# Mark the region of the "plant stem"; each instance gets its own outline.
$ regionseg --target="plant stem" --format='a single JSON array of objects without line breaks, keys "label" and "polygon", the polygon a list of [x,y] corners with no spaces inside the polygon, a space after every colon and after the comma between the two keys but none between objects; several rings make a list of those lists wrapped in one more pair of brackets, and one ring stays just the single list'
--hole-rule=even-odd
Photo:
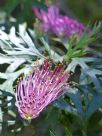
[{"label": "plant stem", "polygon": [[86,132],[83,130],[82,131],[82,136],[87,136]]},{"label": "plant stem", "polygon": [[82,134],[82,136],[87,136],[87,121],[86,119],[83,123]]}]

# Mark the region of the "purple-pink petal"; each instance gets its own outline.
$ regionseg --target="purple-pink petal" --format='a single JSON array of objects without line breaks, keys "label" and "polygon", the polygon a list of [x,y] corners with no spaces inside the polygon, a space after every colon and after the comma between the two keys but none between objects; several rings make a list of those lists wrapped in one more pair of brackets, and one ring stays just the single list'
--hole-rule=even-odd
[{"label": "purple-pink petal", "polygon": [[28,77],[23,77],[19,82],[16,89],[16,106],[18,107],[18,111],[20,114],[22,118],[27,119],[31,119],[36,118],[45,107],[49,104],[55,100],[63,94],[67,86],[67,90],[69,86],[68,87],[67,81],[69,78],[70,77],[69,73],[64,71],[63,65],[61,65],[61,64],[57,66],[53,69],[52,67],[52,63],[50,62],[51,61],[45,60],[43,65],[42,66],[38,66],[38,68],[33,71]]},{"label": "purple-pink petal", "polygon": [[84,29],[84,25],[75,20],[70,18],[66,16],[61,15],[59,11],[59,8],[53,5],[48,7],[48,11],[47,12],[42,10],[39,11],[37,8],[33,8],[34,13],[40,20],[41,21],[40,26],[41,30],[45,32],[51,32],[57,35],[58,36],[63,36],[70,37],[74,35],[76,35],[80,37],[82,36],[82,32],[83,34],[85,27]]}]

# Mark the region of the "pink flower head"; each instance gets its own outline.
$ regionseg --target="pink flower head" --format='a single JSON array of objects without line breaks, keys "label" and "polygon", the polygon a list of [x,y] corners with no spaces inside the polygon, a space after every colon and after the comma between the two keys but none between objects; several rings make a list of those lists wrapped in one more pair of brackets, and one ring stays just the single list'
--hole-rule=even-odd
[{"label": "pink flower head", "polygon": [[84,31],[85,28],[84,28],[83,24],[82,24],[77,21],[66,16],[61,15],[59,11],[59,8],[55,6],[53,6],[53,5],[49,7],[47,12],[42,10],[39,11],[37,8],[33,8],[33,10],[35,14],[40,20],[41,21],[40,26],[41,30],[43,30],[45,32],[51,32],[57,35],[58,36],[63,36],[70,37],[74,35],[76,35],[80,37]]},{"label": "pink flower head", "polygon": [[63,65],[59,65],[54,68],[52,68],[52,64],[50,61],[46,60],[45,60],[43,65],[42,66],[38,66],[33,72],[32,74],[31,74],[27,77],[23,77],[23,79],[19,81],[19,82],[16,89],[16,106],[18,107],[18,111],[19,111],[21,117],[25,119],[31,119],[36,118],[45,107],[58,98],[63,94],[68,87],[67,80],[68,80],[70,76],[69,73],[64,71]]}]

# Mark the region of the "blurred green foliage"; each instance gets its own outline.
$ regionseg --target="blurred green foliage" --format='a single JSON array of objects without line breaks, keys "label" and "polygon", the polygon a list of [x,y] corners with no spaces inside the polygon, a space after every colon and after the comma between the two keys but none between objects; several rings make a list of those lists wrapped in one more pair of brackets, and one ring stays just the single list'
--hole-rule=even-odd
[{"label": "blurred green foliage", "polygon": [[31,27],[33,26],[34,20],[34,15],[32,9],[34,4],[36,5],[40,5],[38,6],[43,7],[44,0],[40,0],[38,3],[38,0],[28,0],[30,1],[26,0],[7,0],[0,6],[0,10],[3,11],[7,12],[6,13],[6,17],[8,17],[12,16],[17,19],[17,23],[20,23],[27,22],[28,26]]},{"label": "blurred green foliage", "polygon": [[67,0],[67,3],[69,7],[78,18],[80,18],[81,21],[87,24],[90,20],[93,24],[94,23],[97,21],[102,21],[102,1],[100,0],[77,0],[79,1],[73,0]]}]

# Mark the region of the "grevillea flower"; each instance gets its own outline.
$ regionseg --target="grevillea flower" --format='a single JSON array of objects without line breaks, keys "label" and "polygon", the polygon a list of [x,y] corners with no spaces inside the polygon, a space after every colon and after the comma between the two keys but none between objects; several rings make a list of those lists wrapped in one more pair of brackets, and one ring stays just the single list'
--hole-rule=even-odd
[{"label": "grevillea flower", "polygon": [[31,119],[36,118],[45,107],[58,98],[68,89],[68,85],[67,81],[69,78],[69,73],[64,71],[63,65],[59,65],[54,68],[53,67],[51,62],[47,60],[45,60],[43,65],[42,66],[38,66],[29,76],[25,77],[22,78],[19,82],[16,89],[16,105],[18,108],[18,112],[19,112],[21,117],[28,120]]},{"label": "grevillea flower", "polygon": [[68,17],[69,16],[64,16],[60,14],[59,9],[58,7],[52,5],[51,7],[50,5],[47,12],[43,10],[40,10],[40,12],[37,8],[33,8],[33,10],[35,14],[40,20],[41,21],[40,25],[40,29],[45,32],[51,32],[57,35],[58,36],[63,36],[70,37],[74,35],[76,35],[80,37],[84,31],[85,28],[84,28],[83,24],[82,24],[75,20]]}]

